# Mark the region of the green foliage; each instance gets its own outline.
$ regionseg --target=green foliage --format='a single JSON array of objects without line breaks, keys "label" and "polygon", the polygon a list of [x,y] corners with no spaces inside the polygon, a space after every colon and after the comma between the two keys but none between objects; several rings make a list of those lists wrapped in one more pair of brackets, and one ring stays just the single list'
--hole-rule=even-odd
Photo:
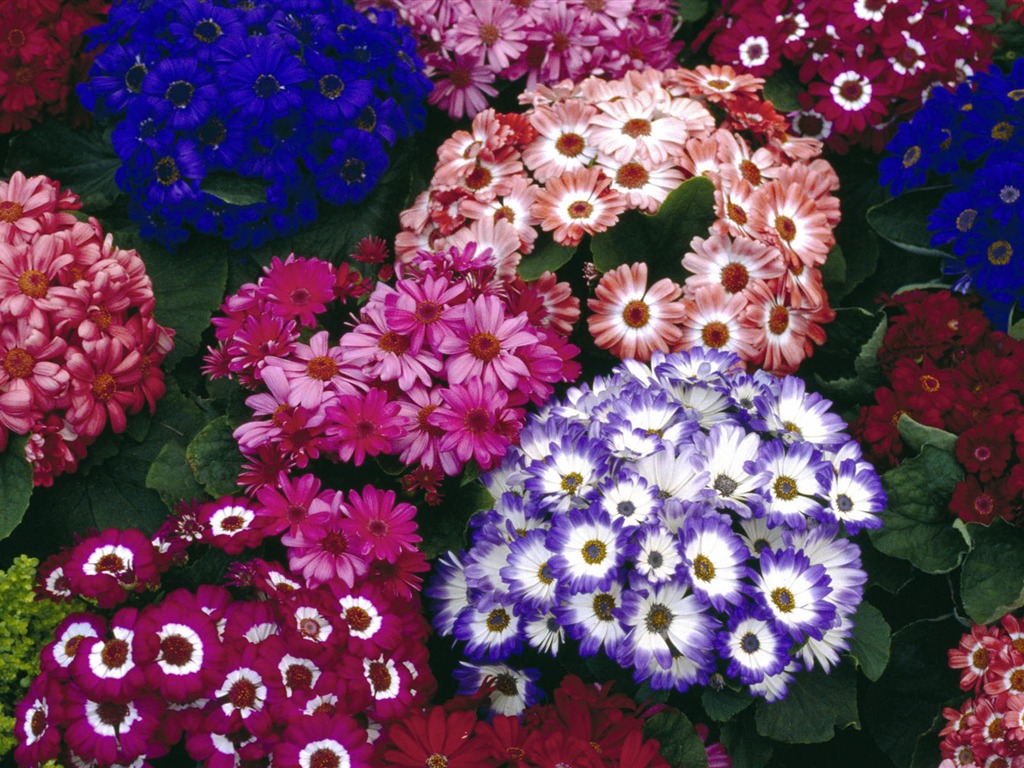
[{"label": "green foliage", "polygon": [[911,450],[918,451],[925,445],[931,445],[943,451],[950,453],[954,451],[958,436],[942,429],[920,424],[904,413],[897,421],[897,428],[902,439]]},{"label": "green foliage", "polygon": [[726,748],[732,762],[732,768],[763,768],[770,760],[774,751],[774,746],[770,740],[759,735],[756,730],[751,716],[725,723],[721,728],[720,737],[722,743]]},{"label": "green foliage", "polygon": [[918,456],[903,461],[901,465],[882,475],[882,485],[888,496],[888,508],[882,512],[883,526],[870,532],[872,542],[882,553],[908,560],[925,573],[945,573],[957,567],[967,549],[967,543],[954,525],[947,506],[953,490],[963,476],[962,468],[948,451],[926,444]]},{"label": "green foliage", "polygon": [[998,518],[991,525],[967,524],[973,547],[964,560],[961,575],[961,596],[966,613],[975,623],[986,624],[996,621],[1006,614],[1024,605],[1024,529]]},{"label": "green foliage", "polygon": [[222,416],[207,424],[190,442],[185,453],[188,464],[195,478],[211,496],[217,497],[231,495],[238,492],[237,481],[244,459],[233,436],[234,427],[228,417]]},{"label": "green foliage", "polygon": [[[42,646],[51,640],[55,628],[69,613],[85,608],[78,604],[58,604],[48,600],[36,600],[33,588],[39,561],[24,555],[17,556],[6,571],[0,571],[0,613],[4,618],[0,625],[0,725],[4,726],[0,734],[0,755],[6,754],[16,745],[13,736],[13,707],[24,695],[35,676],[39,674],[39,656]],[[12,727],[6,727],[9,720]]]},{"label": "green foliage", "polygon": [[714,207],[714,183],[703,177],[695,177],[685,181],[668,195],[655,215],[645,214],[634,210],[624,213],[617,224],[608,231],[591,237],[591,248],[594,264],[599,271],[605,272],[624,264],[642,261],[647,264],[649,281],[670,277],[681,283],[682,274],[681,261],[694,236],[706,237],[715,218]]},{"label": "green foliage", "polygon": [[229,205],[244,206],[267,202],[267,185],[260,179],[242,177],[234,173],[216,172],[205,177],[201,184],[201,189],[208,194],[216,197]]},{"label": "green foliage", "polygon": [[646,721],[643,728],[645,738],[657,739],[660,745],[660,754],[671,766],[679,768],[707,768],[708,764],[706,749],[690,720],[679,711],[668,711],[657,714]]},{"label": "green foliage", "polygon": [[787,64],[766,78],[763,91],[764,97],[772,103],[776,110],[783,113],[797,111],[802,108],[800,103],[799,96],[805,89],[801,83],[797,72],[793,67]]},{"label": "green foliage", "polygon": [[676,0],[676,6],[678,15],[683,22],[693,22],[701,20],[708,12],[709,8],[709,4],[708,0]]},{"label": "green foliage", "polygon": [[831,297],[837,290],[847,282],[847,265],[842,247],[837,243],[830,249],[825,261],[820,268],[824,287]]},{"label": "green foliage", "polygon": [[818,667],[809,673],[799,673],[790,685],[788,694],[783,700],[769,704],[763,701],[757,703],[755,714],[757,732],[761,735],[784,743],[807,744],[827,741],[833,737],[836,727],[860,726],[857,704],[856,675],[851,665],[842,664],[827,675]]},{"label": "green foliage", "polygon": [[27,438],[23,436],[10,435],[8,446],[0,455],[0,539],[8,537],[21,521],[29,505],[33,489],[33,471],[24,454]]},{"label": "green foliage", "polygon": [[576,247],[569,247],[556,244],[549,233],[542,233],[538,236],[533,252],[523,257],[517,269],[519,276],[524,280],[530,281],[538,279],[545,272],[554,272],[571,260],[576,251]]},{"label": "green foliage", "polygon": [[754,697],[746,690],[736,691],[726,688],[715,690],[707,687],[703,692],[701,698],[702,706],[709,717],[718,722],[724,722],[728,721],[751,705],[754,701]]},{"label": "green foliage", "polygon": [[869,209],[867,213],[867,221],[877,234],[904,250],[921,255],[944,257],[948,255],[945,251],[932,247],[931,242],[932,235],[927,226],[928,216],[937,209],[941,200],[950,189],[949,187],[933,187],[917,189],[907,192]]},{"label": "green foliage", "polygon": [[883,673],[889,660],[891,637],[890,628],[879,610],[867,602],[862,602],[853,618],[854,629],[850,644],[849,654],[867,678],[872,681],[877,681]]}]

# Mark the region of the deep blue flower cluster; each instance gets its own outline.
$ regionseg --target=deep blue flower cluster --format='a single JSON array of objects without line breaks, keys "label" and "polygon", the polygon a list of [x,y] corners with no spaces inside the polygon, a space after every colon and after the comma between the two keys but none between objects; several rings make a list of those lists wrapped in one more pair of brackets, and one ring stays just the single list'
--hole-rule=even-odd
[{"label": "deep blue flower cluster", "polygon": [[84,105],[98,117],[117,121],[111,139],[122,164],[115,179],[130,198],[130,213],[143,230],[170,247],[185,240],[192,229],[226,238],[235,246],[258,245],[272,237],[292,234],[317,218],[320,199],[338,205],[360,201],[371,191],[388,166],[388,149],[396,140],[424,127],[425,97],[431,86],[407,28],[398,26],[391,11],[376,11],[365,17],[337,0],[123,0],[112,5],[108,23],[95,31],[93,42],[104,46],[79,94]]},{"label": "deep blue flower cluster", "polygon": [[881,160],[881,183],[889,185],[894,194],[927,184],[952,186],[929,219],[933,247],[951,244],[954,256],[947,260],[946,274],[962,276],[956,285],[959,290],[973,290],[982,297],[984,310],[995,324],[1004,326],[1014,303],[1024,299],[1024,196],[1024,59],[1018,59],[1008,75],[994,67],[952,90],[938,89],[909,123],[903,123],[886,149],[895,155]]},{"label": "deep blue flower cluster", "polygon": [[878,526],[885,498],[877,475],[826,400],[807,391],[799,378],[746,373],[737,355],[699,348],[676,355],[656,353],[650,365],[628,360],[608,377],[569,391],[566,400],[552,400],[522,431],[519,446],[482,479],[495,498],[494,507],[473,517],[469,550],[444,556],[426,593],[435,607],[434,628],[462,642],[464,655],[474,664],[498,664],[523,651],[556,654],[565,643],[573,643],[582,657],[602,652],[655,688],[684,690],[728,678],[770,701],[784,697],[795,672],[818,665],[831,670],[848,646],[866,578],[857,546],[846,535]]}]

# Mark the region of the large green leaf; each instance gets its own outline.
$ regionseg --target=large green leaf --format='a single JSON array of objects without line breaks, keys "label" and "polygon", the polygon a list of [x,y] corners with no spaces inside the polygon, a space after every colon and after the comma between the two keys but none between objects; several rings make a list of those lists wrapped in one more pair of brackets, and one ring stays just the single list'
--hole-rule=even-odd
[{"label": "large green leaf", "polygon": [[897,422],[897,426],[900,436],[911,450],[919,450],[925,445],[930,445],[950,453],[954,451],[958,436],[943,429],[928,426],[917,422],[907,415],[902,413]]},{"label": "large green leaf", "polygon": [[708,0],[676,0],[676,6],[678,15],[683,22],[694,22],[703,18],[707,13],[709,9],[709,4]]},{"label": "large green leaf", "polygon": [[196,478],[211,496],[219,497],[239,493],[237,481],[244,459],[233,436],[234,427],[228,417],[222,416],[209,423],[195,436],[186,449],[186,456],[188,464]]},{"label": "large green leaf", "polygon": [[708,764],[706,749],[690,720],[679,710],[660,713],[648,719],[642,728],[645,738],[658,740],[660,747],[660,754],[673,768],[707,768]]},{"label": "large green leaf", "polygon": [[732,768],[762,768],[767,765],[774,752],[774,744],[768,739],[759,735],[755,729],[751,709],[746,716],[723,723],[720,733],[720,738],[728,753],[731,760]]},{"label": "large green leaf", "polygon": [[827,255],[826,261],[820,266],[823,284],[830,297],[847,282],[847,266],[842,247],[837,242],[831,249]]},{"label": "large green leaf", "polygon": [[591,247],[594,264],[599,271],[605,272],[621,265],[641,261],[647,263],[650,282],[668,276],[680,283],[683,276],[681,261],[695,236],[706,237],[715,218],[714,207],[714,183],[702,176],[689,179],[672,191],[654,215],[628,210],[609,231],[592,236]]},{"label": "large green leaf", "polygon": [[576,251],[576,247],[569,247],[556,244],[549,233],[542,233],[537,240],[533,251],[524,257],[518,266],[517,271],[522,279],[529,281],[538,279],[545,272],[554,272],[571,260]]},{"label": "large green leaf", "polygon": [[766,78],[763,91],[764,97],[772,103],[776,110],[783,113],[801,110],[799,96],[805,89],[799,79],[798,74],[793,67],[786,65],[770,75]]},{"label": "large green leaf", "polygon": [[25,456],[24,452],[27,440],[24,436],[11,435],[6,449],[0,455],[0,540],[8,537],[21,521],[29,505],[33,490],[33,471]]},{"label": "large green leaf", "polygon": [[945,257],[948,253],[931,245],[932,234],[927,225],[929,215],[937,209],[942,198],[950,191],[950,187],[930,187],[910,191],[871,208],[867,211],[867,221],[877,234],[903,249],[916,254]]},{"label": "large green leaf", "polygon": [[981,624],[994,622],[1006,614],[1024,605],[1024,529],[998,518],[990,526],[971,524],[967,525],[973,546],[963,563],[961,575],[961,595],[965,611],[974,622]]},{"label": "large green leaf", "polygon": [[50,120],[12,137],[5,169],[7,176],[19,169],[28,176],[43,174],[57,180],[81,197],[85,212],[92,213],[111,206],[120,194],[114,179],[120,162],[112,147],[109,132],[97,126],[76,130],[61,122]]},{"label": "large green leaf", "polygon": [[866,677],[872,681],[877,681],[883,673],[889,660],[891,637],[890,628],[879,610],[867,602],[862,602],[853,618],[854,628],[849,653]]},{"label": "large green leaf", "polygon": [[758,734],[786,743],[801,744],[818,743],[830,740],[834,736],[836,727],[860,726],[857,705],[856,676],[851,666],[844,664],[836,668],[827,676],[819,667],[809,673],[799,673],[789,687],[789,692],[783,700],[769,704],[759,700],[756,709],[756,725]]},{"label": "large green leaf", "polygon": [[204,499],[205,491],[196,479],[186,457],[184,444],[176,440],[171,440],[163,445],[146,474],[145,482],[147,487],[157,492],[165,505],[172,509],[180,500]]},{"label": "large green leaf", "polygon": [[725,722],[730,720],[737,714],[745,709],[754,702],[754,698],[748,691],[735,691],[728,688],[717,690],[707,688],[702,692],[701,701],[704,709],[708,716],[718,722]]},{"label": "large green leaf", "polygon": [[248,178],[231,173],[218,172],[206,176],[201,183],[201,190],[206,193],[217,198],[230,205],[243,206],[267,202],[267,184],[260,179]]},{"label": "large green leaf", "polygon": [[882,515],[883,525],[869,534],[873,543],[882,553],[908,560],[925,573],[945,573],[957,567],[968,548],[967,542],[954,525],[948,506],[954,488],[964,475],[962,469],[951,454],[932,445],[925,445],[918,456],[904,460],[900,466],[882,475],[882,485],[888,496],[888,504]]}]

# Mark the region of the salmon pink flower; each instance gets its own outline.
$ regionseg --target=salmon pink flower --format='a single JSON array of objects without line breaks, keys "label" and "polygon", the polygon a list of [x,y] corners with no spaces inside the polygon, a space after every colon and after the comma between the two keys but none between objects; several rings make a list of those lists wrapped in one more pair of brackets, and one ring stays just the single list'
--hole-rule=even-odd
[{"label": "salmon pink flower", "polygon": [[556,242],[569,246],[577,245],[585,234],[604,232],[618,221],[618,217],[626,208],[626,200],[617,192],[610,189],[611,180],[597,168],[586,168],[569,172],[550,179],[545,188],[538,193],[531,212],[541,221],[541,228],[545,231],[552,231]]}]

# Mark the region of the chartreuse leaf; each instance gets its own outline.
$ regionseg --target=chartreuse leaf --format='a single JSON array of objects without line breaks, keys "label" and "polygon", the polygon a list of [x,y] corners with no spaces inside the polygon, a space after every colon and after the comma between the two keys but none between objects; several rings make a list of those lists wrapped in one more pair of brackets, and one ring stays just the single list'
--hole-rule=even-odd
[{"label": "chartreuse leaf", "polygon": [[919,456],[904,460],[902,464],[882,475],[882,485],[888,496],[888,505],[882,514],[883,526],[870,532],[870,539],[877,549],[886,554],[908,560],[925,573],[945,573],[957,567],[968,548],[963,536],[953,526],[948,504],[955,486],[963,478],[963,470],[950,453],[932,445],[924,445]]},{"label": "chartreuse leaf", "polygon": [[902,414],[897,421],[897,426],[900,436],[912,450],[918,450],[925,445],[932,445],[944,451],[954,452],[958,436],[943,429],[932,427],[918,423],[906,414]]},{"label": "chartreuse leaf", "polygon": [[990,623],[1024,605],[1024,529],[998,518],[991,525],[967,524],[973,546],[964,561],[961,576],[961,594],[965,611],[974,622],[981,624]]},{"label": "chartreuse leaf", "polygon": [[19,524],[28,508],[33,489],[33,468],[26,459],[24,453],[27,437],[11,435],[6,449],[0,455],[0,539],[6,538]]},{"label": "chartreuse leaf", "polygon": [[12,137],[5,169],[7,177],[19,169],[27,176],[43,174],[60,181],[63,186],[81,197],[84,211],[91,213],[107,208],[112,205],[120,194],[115,181],[115,174],[120,165],[120,161],[114,151],[108,132],[97,126],[86,129],[73,129],[65,123],[48,120],[28,131],[16,134]]},{"label": "chartreuse leaf", "polygon": [[654,215],[644,214],[634,210],[624,213],[617,224],[607,231],[593,236],[590,244],[595,266],[602,273],[622,265],[641,261],[647,263],[649,282],[668,276],[679,280],[682,273],[681,262],[694,236],[706,237],[714,218],[714,183],[701,176],[688,179],[671,192]]},{"label": "chartreuse leaf", "polygon": [[197,480],[210,495],[215,497],[231,495],[238,492],[237,481],[244,459],[233,436],[234,428],[227,416],[221,416],[208,424],[198,433],[188,445],[185,454],[188,464]]},{"label": "chartreuse leaf", "polygon": [[928,216],[937,209],[942,199],[949,191],[951,187],[929,187],[907,192],[869,209],[867,213],[867,221],[877,234],[903,249],[916,254],[943,257],[949,256],[946,252],[931,245],[932,235],[928,228]]},{"label": "chartreuse leaf", "polygon": [[708,764],[707,754],[703,743],[690,720],[679,711],[666,711],[652,717],[645,722],[643,729],[644,737],[650,739],[657,739],[660,745],[660,754],[670,765],[688,768],[707,768]]},{"label": "chartreuse leaf", "polygon": [[757,731],[760,735],[787,743],[801,744],[818,743],[830,740],[834,735],[836,727],[843,728],[849,726],[860,727],[857,705],[856,676],[852,668],[845,664],[837,667],[829,674],[825,674],[819,667],[808,673],[799,673],[790,685],[787,697],[771,704],[759,700],[755,712]]},{"label": "chartreuse leaf", "polygon": [[575,247],[562,246],[555,242],[549,233],[543,233],[538,236],[533,252],[523,257],[517,269],[518,275],[524,280],[530,281],[538,279],[544,272],[554,272],[562,266],[570,261],[576,251]]},{"label": "chartreuse leaf", "polygon": [[854,628],[850,643],[849,654],[867,678],[872,681],[877,681],[883,673],[889,660],[891,636],[890,627],[878,609],[866,602],[862,602],[853,618]]}]

